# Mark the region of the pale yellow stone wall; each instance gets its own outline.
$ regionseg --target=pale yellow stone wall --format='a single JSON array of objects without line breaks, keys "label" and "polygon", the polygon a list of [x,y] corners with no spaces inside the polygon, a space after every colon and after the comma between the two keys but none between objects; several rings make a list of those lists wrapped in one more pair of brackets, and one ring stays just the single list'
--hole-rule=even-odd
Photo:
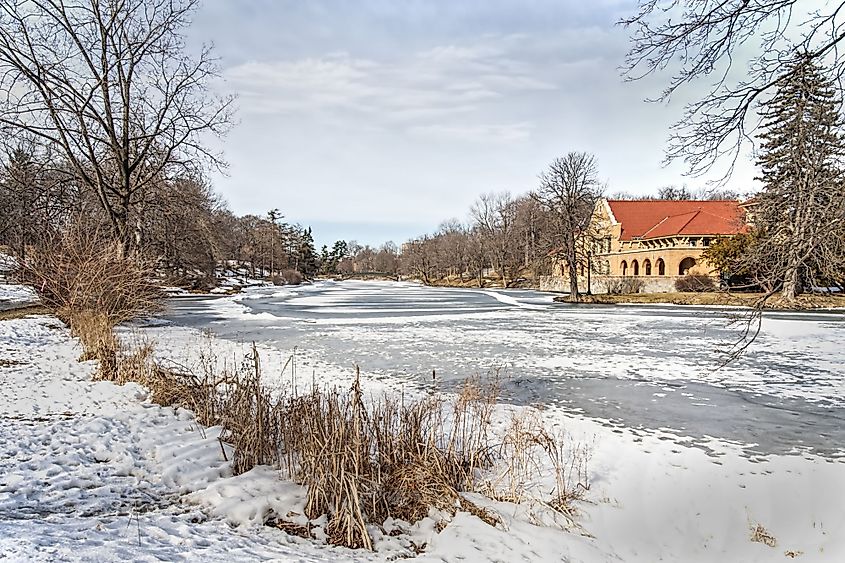
[{"label": "pale yellow stone wall", "polygon": [[[717,272],[702,257],[705,248],[718,237],[706,234],[695,236],[671,237],[659,239],[621,241],[621,225],[613,218],[609,205],[603,200],[598,204],[592,220],[590,232],[598,241],[593,245],[592,268],[593,276],[634,276],[647,278],[674,277],[690,274],[718,276]],[[553,265],[553,276],[567,277],[563,261],[556,261]],[[660,267],[661,260],[663,264],[662,275]],[[655,282],[655,286],[666,285]],[[586,272],[581,272],[579,277],[584,276]]]}]

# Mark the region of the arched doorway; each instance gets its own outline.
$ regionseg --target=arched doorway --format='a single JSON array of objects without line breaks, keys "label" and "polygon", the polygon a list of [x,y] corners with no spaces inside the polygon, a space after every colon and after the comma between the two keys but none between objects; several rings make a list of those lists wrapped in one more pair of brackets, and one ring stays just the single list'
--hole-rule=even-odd
[{"label": "arched doorway", "polygon": [[632,263],[633,276],[638,276],[639,274],[639,265],[637,260],[633,260]]},{"label": "arched doorway", "polygon": [[686,257],[680,262],[679,267],[679,275],[687,275],[692,268],[696,265],[695,259],[691,257]]},{"label": "arched doorway", "polygon": [[647,276],[651,276],[652,272],[652,270],[651,263],[649,259],[645,259],[643,263],[644,275]]},{"label": "arched doorway", "polygon": [[621,272],[622,276],[626,276],[627,274],[628,266],[627,262],[623,260],[621,263]]},{"label": "arched doorway", "polygon": [[656,263],[657,269],[657,273],[660,277],[661,276],[665,275],[665,263],[663,259],[659,258]]}]

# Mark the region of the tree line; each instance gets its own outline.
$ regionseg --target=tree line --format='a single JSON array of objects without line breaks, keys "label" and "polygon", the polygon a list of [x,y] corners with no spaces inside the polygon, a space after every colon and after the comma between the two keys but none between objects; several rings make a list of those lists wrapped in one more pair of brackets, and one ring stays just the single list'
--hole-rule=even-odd
[{"label": "tree line", "polygon": [[[287,271],[289,277],[296,277],[290,270],[309,277],[321,272],[322,260],[315,249],[311,228],[286,222],[278,209],[263,215],[236,216],[203,178],[187,176],[168,179],[148,186],[136,199],[127,216],[127,221],[132,227],[132,252],[154,263],[157,270],[175,281],[203,278],[210,280],[221,266],[241,267],[254,277],[278,277]],[[92,192],[79,182],[72,168],[53,155],[39,152],[37,144],[20,144],[0,158],[0,206],[5,211],[0,217],[0,244],[9,248],[21,259],[26,260],[28,253],[43,247],[55,236],[74,223],[81,223],[89,230],[111,234],[111,223]]]},{"label": "tree line", "polygon": [[[451,219],[442,223],[436,231],[407,242],[401,248],[400,272],[414,276],[429,284],[448,278],[483,286],[486,278],[493,277],[506,288],[528,279],[551,273],[551,256],[562,257],[574,268],[581,268],[586,261],[588,248],[582,235],[589,226],[594,207],[604,191],[604,186],[599,180],[596,160],[593,155],[581,152],[572,152],[554,160],[540,177],[538,187],[528,194],[516,195],[506,191],[483,194],[470,207],[466,220]],[[577,298],[577,289],[571,294]]]}]

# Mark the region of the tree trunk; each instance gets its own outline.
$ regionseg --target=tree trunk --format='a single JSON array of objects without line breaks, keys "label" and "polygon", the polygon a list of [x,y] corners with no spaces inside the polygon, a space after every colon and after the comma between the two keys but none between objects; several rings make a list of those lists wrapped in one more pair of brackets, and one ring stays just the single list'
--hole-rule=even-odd
[{"label": "tree trunk", "polygon": [[574,240],[567,257],[567,262],[569,274],[570,296],[570,301],[576,302],[580,302],[580,295],[578,290],[577,267],[577,256],[575,251]]},{"label": "tree trunk", "polygon": [[791,264],[785,273],[782,291],[782,297],[789,301],[794,301],[798,295],[799,283],[799,269],[793,264]]}]

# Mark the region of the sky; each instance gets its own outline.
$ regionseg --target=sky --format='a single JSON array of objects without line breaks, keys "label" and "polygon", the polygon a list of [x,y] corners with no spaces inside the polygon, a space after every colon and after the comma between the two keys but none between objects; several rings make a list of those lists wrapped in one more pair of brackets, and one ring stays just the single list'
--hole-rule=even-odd
[{"label": "sky", "polygon": [[[697,94],[693,87],[666,105],[643,101],[658,94],[667,76],[630,83],[622,80],[619,70],[628,46],[627,33],[614,22],[634,9],[633,0],[556,1],[446,0],[205,0],[188,34],[191,44],[213,43],[222,74],[214,89],[237,95],[237,120],[221,147],[229,166],[225,174],[211,178],[234,212],[261,214],[278,207],[289,221],[311,226],[318,246],[342,239],[376,246],[388,240],[398,243],[435,230],[444,219],[466,219],[470,205],[481,193],[507,190],[519,195],[537,187],[537,177],[553,159],[574,150],[594,153],[609,192],[655,193],[659,187],[671,184],[698,188],[714,178],[686,178],[682,162],[663,167],[664,148],[671,124],[679,119],[684,101]],[[750,160],[741,162],[727,187],[740,191],[751,189],[754,173]]]}]

